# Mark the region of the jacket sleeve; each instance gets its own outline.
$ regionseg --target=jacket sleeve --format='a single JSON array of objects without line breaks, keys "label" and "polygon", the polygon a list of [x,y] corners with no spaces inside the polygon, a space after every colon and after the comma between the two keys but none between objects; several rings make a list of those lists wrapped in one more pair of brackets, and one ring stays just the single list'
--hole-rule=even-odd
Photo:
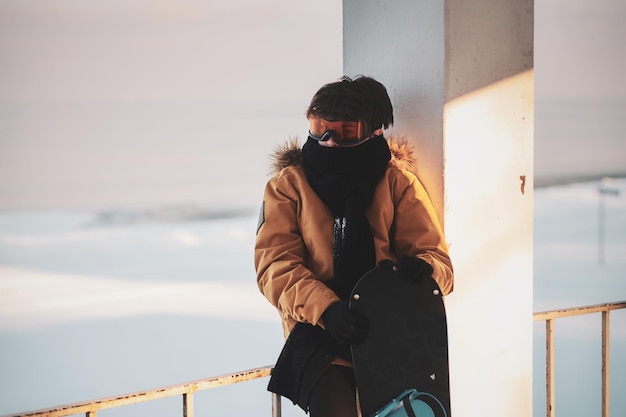
[{"label": "jacket sleeve", "polygon": [[438,284],[445,296],[453,291],[453,269],[444,235],[436,214],[435,210],[425,189],[419,180],[413,174],[405,173],[400,190],[400,196],[396,203],[395,234],[395,242],[398,254],[404,254],[416,256],[428,262],[433,268],[433,278]]},{"label": "jacket sleeve", "polygon": [[323,325],[320,321],[321,315],[329,305],[339,300],[336,294],[314,275],[306,265],[308,251],[302,237],[299,220],[300,204],[297,191],[289,181],[280,176],[269,181],[265,189],[260,224],[257,233],[254,255],[258,286],[261,292],[279,312],[284,319],[288,317],[300,322]]}]

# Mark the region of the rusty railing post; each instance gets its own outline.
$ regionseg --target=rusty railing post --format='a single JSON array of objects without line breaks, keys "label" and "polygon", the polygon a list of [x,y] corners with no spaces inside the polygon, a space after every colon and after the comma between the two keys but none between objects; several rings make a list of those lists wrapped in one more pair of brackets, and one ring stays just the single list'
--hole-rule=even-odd
[{"label": "rusty railing post", "polygon": [[610,348],[609,344],[610,330],[609,326],[610,324],[610,316],[609,318],[610,311],[607,309],[606,311],[602,311],[602,417],[609,417],[610,413]]},{"label": "rusty railing post", "polygon": [[546,319],[546,417],[555,417],[555,386],[554,363],[554,319]]}]

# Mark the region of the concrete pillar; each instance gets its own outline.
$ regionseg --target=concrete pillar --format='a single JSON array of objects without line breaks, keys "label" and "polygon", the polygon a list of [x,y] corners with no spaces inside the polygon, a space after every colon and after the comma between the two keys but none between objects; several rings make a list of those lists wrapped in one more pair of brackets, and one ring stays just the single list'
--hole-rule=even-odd
[{"label": "concrete pillar", "polygon": [[532,303],[533,125],[533,0],[447,0],[443,3],[424,0],[344,0],[344,73],[348,75],[367,74],[387,85],[395,107],[396,123],[390,134],[407,137],[416,147],[419,174],[438,210],[449,242],[456,278],[454,291],[446,300],[449,324],[452,416],[532,416]]}]

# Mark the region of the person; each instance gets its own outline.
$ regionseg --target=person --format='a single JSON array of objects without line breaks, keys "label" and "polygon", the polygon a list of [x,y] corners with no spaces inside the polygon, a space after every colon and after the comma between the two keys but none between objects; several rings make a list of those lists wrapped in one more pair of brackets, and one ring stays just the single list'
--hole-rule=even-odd
[{"label": "person", "polygon": [[349,346],[366,338],[368,321],[349,309],[348,301],[352,287],[363,274],[380,263],[387,261],[397,262],[400,272],[408,278],[432,276],[445,295],[453,290],[453,270],[442,230],[431,202],[415,171],[413,151],[405,140],[386,139],[382,133],[393,124],[393,108],[385,86],[371,77],[359,76],[353,78],[345,77],[321,87],[313,97],[306,112],[309,125],[308,137],[302,148],[294,138],[277,149],[273,156],[273,176],[266,184],[256,237],[254,259],[259,290],[280,314],[286,341],[272,372],[268,389],[290,399],[313,417],[358,416],[357,392]]}]

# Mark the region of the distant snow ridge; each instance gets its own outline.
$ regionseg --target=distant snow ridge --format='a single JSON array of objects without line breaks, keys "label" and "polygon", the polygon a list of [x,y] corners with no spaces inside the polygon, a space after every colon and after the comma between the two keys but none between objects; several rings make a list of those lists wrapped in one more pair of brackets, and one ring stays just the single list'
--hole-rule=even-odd
[{"label": "distant snow ridge", "polygon": [[255,209],[250,207],[229,207],[223,208],[209,207],[205,207],[194,205],[183,205],[179,206],[169,206],[150,209],[118,209],[102,211],[97,212],[93,220],[86,226],[123,225],[142,223],[161,223],[190,222],[234,218],[250,216],[255,212]]}]

